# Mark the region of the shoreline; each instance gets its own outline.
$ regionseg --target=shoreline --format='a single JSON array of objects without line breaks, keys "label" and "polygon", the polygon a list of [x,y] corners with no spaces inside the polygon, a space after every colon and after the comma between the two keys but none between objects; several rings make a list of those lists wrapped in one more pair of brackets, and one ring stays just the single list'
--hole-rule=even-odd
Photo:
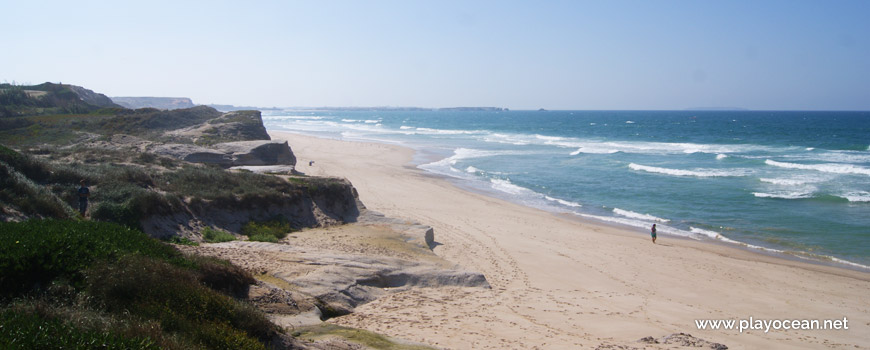
[{"label": "shoreline", "polygon": [[[423,153],[423,150],[404,145],[400,142],[394,142],[363,139],[342,139],[281,130],[268,130],[270,134],[275,133],[279,134],[283,133],[345,142],[351,142],[383,144],[408,149],[413,152],[413,157],[407,162],[414,166],[409,168],[439,180],[448,182],[462,190],[505,201],[558,216],[564,215],[567,219],[610,227],[620,231],[638,233],[644,238],[648,232],[640,232],[646,229],[614,221],[596,218],[594,214],[561,211],[527,205],[513,201],[505,195],[495,190],[489,190],[463,183],[463,178],[422,170],[417,166],[438,161],[450,156],[444,154],[438,155],[434,152]],[[698,238],[668,233],[660,231],[657,235],[669,238],[714,245],[737,250],[753,254],[759,254],[779,259],[848,270],[864,273],[870,273],[870,266],[855,262],[831,255],[819,254],[804,251],[782,248],[770,247],[736,240],[722,236],[715,238],[700,233]]]},{"label": "shoreline", "polygon": [[[604,341],[633,341],[646,336],[658,337],[665,333],[686,332],[736,348],[760,345],[785,348],[810,347],[816,338],[835,343],[870,346],[870,341],[858,334],[867,334],[870,312],[862,308],[869,298],[858,291],[870,289],[870,274],[859,270],[789,259],[735,247],[688,239],[672,240],[670,234],[656,246],[638,232],[581,218],[573,218],[523,206],[464,189],[447,180],[407,165],[415,157],[412,149],[393,145],[329,139],[283,131],[269,131],[273,138],[289,140],[304,173],[345,177],[355,184],[365,205],[392,217],[411,219],[435,227],[436,253],[447,260],[484,273],[494,287],[489,293],[461,291],[415,291],[389,296],[358,308],[357,313],[334,321],[412,340],[454,348],[485,347],[509,346],[519,344],[557,348],[595,344]],[[775,319],[848,317],[855,328],[838,333],[834,331],[783,332],[774,334],[743,334],[732,331],[697,330],[692,320],[702,318],[742,319],[750,317]],[[489,315],[471,315],[425,302],[442,298],[472,309],[494,309]],[[401,304],[422,311],[401,317],[407,325],[383,310],[393,310]],[[420,321],[426,313],[445,315],[436,330],[426,331],[433,323]],[[525,329],[540,337],[518,337],[512,331],[499,331],[485,325],[492,323],[509,330]],[[514,300],[519,306],[505,308],[497,299]],[[797,306],[812,308],[812,312],[801,317]],[[447,336],[437,330],[460,332],[460,337]],[[566,306],[561,313],[547,307],[554,304]],[[468,321],[482,317],[486,319],[483,324]],[[448,296],[462,294],[462,302]],[[313,167],[306,166],[309,159],[316,161]],[[547,339],[547,332],[561,334]],[[471,319],[456,320],[462,314]],[[746,301],[746,294],[757,297]],[[825,303],[817,299],[837,300]]]}]

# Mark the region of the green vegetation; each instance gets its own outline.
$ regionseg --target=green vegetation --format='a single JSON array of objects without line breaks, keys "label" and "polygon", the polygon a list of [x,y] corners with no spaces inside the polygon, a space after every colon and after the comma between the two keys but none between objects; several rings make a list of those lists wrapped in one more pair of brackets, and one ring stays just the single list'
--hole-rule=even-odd
[{"label": "green vegetation", "polygon": [[297,329],[293,335],[301,339],[308,340],[314,340],[325,339],[331,337],[337,337],[345,339],[355,343],[363,345],[369,348],[381,350],[432,350],[433,348],[426,346],[401,344],[397,343],[382,335],[364,330],[349,328],[327,323],[323,323],[319,325],[304,327]]},{"label": "green vegetation", "polygon": [[250,221],[243,226],[241,230],[241,233],[249,237],[249,240],[276,243],[287,236],[292,230],[291,226],[287,219],[282,217],[277,217],[270,220],[262,222]]},{"label": "green vegetation", "polygon": [[7,310],[0,312],[0,344],[0,348],[7,349],[93,349],[96,343],[103,349],[151,349],[158,350],[162,348],[149,337],[133,336],[127,336],[123,333],[116,330],[97,330],[77,327],[71,323],[41,312],[25,309],[19,308]]},{"label": "green vegetation", "polygon": [[17,86],[6,84],[0,84],[0,118],[28,115],[87,113],[100,109],[100,107],[92,105],[80,100],[78,94],[68,85],[45,83],[40,85],[30,86]]},{"label": "green vegetation", "polygon": [[221,230],[217,230],[210,227],[207,227],[202,230],[203,241],[210,243],[216,243],[232,241],[236,240],[236,237],[230,233]]},{"label": "green vegetation", "polygon": [[31,220],[20,223],[0,223],[0,283],[3,287],[0,297],[0,348],[27,349],[49,346],[78,349],[93,348],[93,344],[106,344],[105,348],[128,349],[263,349],[278,336],[278,329],[253,307],[233,298],[245,298],[249,284],[256,282],[251,275],[226,262],[210,258],[186,257],[172,247],[151,238],[141,232],[110,223],[54,220]]},{"label": "green vegetation", "polygon": [[199,246],[199,243],[191,240],[189,238],[176,236],[172,236],[169,238],[163,240],[167,242],[168,243],[190,246]]}]

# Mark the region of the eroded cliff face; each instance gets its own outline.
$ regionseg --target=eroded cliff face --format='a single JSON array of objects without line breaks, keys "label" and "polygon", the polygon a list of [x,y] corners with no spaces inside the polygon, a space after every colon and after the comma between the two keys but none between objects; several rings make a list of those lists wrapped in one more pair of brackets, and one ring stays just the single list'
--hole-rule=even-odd
[{"label": "eroded cliff face", "polygon": [[142,230],[153,237],[164,238],[176,235],[198,240],[202,229],[207,226],[239,234],[243,225],[251,221],[265,221],[279,217],[287,220],[294,229],[339,225],[356,221],[363,206],[358,200],[357,192],[348,180],[336,178],[305,178],[306,185],[302,190],[291,193],[273,193],[268,195],[240,197],[229,200],[211,201],[192,198],[185,199],[181,207],[169,213],[159,213],[145,217],[141,221]]}]

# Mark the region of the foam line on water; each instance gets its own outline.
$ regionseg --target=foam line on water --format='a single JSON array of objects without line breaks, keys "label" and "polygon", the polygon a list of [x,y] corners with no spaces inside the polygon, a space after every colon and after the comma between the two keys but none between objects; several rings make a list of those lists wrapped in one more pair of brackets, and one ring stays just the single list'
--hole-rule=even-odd
[{"label": "foam line on water", "polygon": [[561,199],[548,196],[543,197],[550,201],[552,201],[561,204],[565,206],[577,208],[578,207],[582,207],[582,205],[578,203]]},{"label": "foam line on water", "polygon": [[813,198],[813,193],[801,192],[778,192],[774,193],[756,192],[751,193],[756,197],[761,198],[784,199],[802,199]]},{"label": "foam line on water", "polygon": [[647,214],[643,214],[617,208],[615,208],[612,210],[614,214],[621,216],[653,222],[657,222],[666,223],[670,221],[670,220],[657,217]]},{"label": "foam line on water", "polygon": [[849,164],[833,163],[805,164],[782,162],[766,159],[765,164],[772,166],[789,169],[810,170],[839,174],[854,174],[870,176],[870,168],[863,167]]},{"label": "foam line on water", "polygon": [[747,169],[698,169],[690,170],[674,169],[641,165],[635,163],[631,163],[627,166],[633,170],[649,172],[650,173],[656,173],[674,176],[709,177],[738,177],[747,176],[751,171]]}]

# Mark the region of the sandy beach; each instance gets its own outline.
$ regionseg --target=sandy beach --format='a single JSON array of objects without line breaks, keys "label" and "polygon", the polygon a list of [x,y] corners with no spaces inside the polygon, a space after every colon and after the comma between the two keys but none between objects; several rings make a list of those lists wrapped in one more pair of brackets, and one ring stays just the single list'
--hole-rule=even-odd
[{"label": "sandy beach", "polygon": [[[416,221],[434,227],[437,245],[433,251],[446,261],[484,274],[492,288],[420,288],[390,294],[357,308],[355,313],[328,321],[448,349],[568,349],[593,348],[603,345],[624,345],[640,348],[671,348],[667,345],[637,343],[638,339],[649,336],[659,338],[679,331],[735,349],[843,349],[870,348],[870,273],[783,259],[731,247],[659,235],[658,244],[651,244],[648,233],[568,218],[463,190],[445,179],[425,173],[410,164],[415,151],[394,145],[341,141],[270,131],[273,140],[288,140],[298,160],[297,170],[309,175],[345,177],[353,183],[363,204],[388,216]],[[832,330],[699,330],[695,320],[750,320],[847,320],[848,329]]]}]

